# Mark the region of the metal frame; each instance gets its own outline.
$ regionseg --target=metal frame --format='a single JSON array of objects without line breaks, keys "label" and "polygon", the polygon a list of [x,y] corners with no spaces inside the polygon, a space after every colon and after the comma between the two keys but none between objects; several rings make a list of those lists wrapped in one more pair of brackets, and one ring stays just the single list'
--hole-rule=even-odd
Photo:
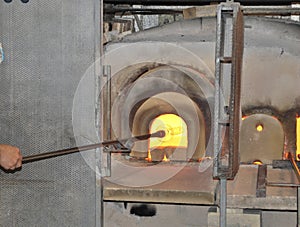
[{"label": "metal frame", "polygon": [[218,5],[217,10],[216,49],[215,62],[215,92],[214,127],[214,177],[220,178],[220,227],[226,227],[227,189],[227,179],[233,179],[237,172],[239,167],[239,135],[241,115],[240,96],[241,76],[243,49],[243,36],[244,30],[243,19],[240,4],[228,2]]},{"label": "metal frame", "polygon": [[[103,36],[104,12],[104,5],[103,0],[95,1],[95,7],[99,7],[99,17],[100,21],[99,26],[99,33],[100,37],[94,37],[99,38],[100,44],[99,53],[99,64],[96,64],[95,93],[95,127],[98,139],[100,142],[101,136],[101,102],[100,98],[101,86],[101,76],[103,72],[102,66],[103,64],[103,60],[102,58],[104,53],[102,40]],[[96,168],[94,168],[98,171],[96,174],[96,202],[97,200],[95,209],[99,212],[96,212],[96,227],[104,227],[104,215],[103,192],[103,179],[102,175],[104,171],[102,170],[103,155],[102,148],[96,148]]]}]

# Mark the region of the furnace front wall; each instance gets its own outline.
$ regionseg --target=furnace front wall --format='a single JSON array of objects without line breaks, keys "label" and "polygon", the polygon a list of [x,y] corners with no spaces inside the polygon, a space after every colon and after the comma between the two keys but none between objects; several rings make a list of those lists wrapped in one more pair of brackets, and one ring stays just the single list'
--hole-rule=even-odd
[{"label": "furnace front wall", "polygon": [[[279,117],[287,136],[287,150],[295,153],[295,131],[291,125],[293,121],[286,118],[295,118],[300,109],[300,93],[298,87],[300,83],[300,34],[299,23],[273,19],[245,17],[245,44],[242,77],[241,101],[244,114],[251,113],[251,109],[258,109],[252,113],[263,111],[276,117],[275,111]],[[190,68],[198,72],[198,77],[208,81],[213,86],[214,78],[215,27],[215,18],[204,18],[179,22],[163,27],[152,29],[126,37],[119,43],[109,44],[106,48],[106,63],[112,65],[112,74],[115,78],[117,88],[112,97],[116,97],[127,87],[139,80],[139,76],[130,74],[130,68],[140,65],[141,75],[148,71],[154,70],[162,64]],[[213,103],[212,97],[203,95],[208,99],[208,103]],[[178,86],[184,86],[185,83],[178,81]],[[151,61],[151,67],[144,66]],[[131,130],[128,124],[126,131]],[[207,139],[211,135],[206,135]]]},{"label": "furnace front wall", "polygon": [[[266,127],[264,133],[272,133],[265,137],[255,132],[255,123],[245,124],[242,132],[252,132],[254,136],[241,135],[243,142],[240,148],[243,162],[251,162],[261,158],[266,163],[272,163],[272,158],[281,159],[286,151],[295,152],[295,118],[300,109],[300,90],[296,88],[300,83],[300,23],[262,18],[253,18],[245,17],[245,45],[243,62],[241,98],[243,114],[249,116],[257,114],[264,114],[263,117],[253,117]],[[208,83],[202,83],[207,89],[205,94],[213,94],[215,58],[215,30],[216,26],[214,17],[180,22],[135,34],[124,38],[122,42],[106,45],[106,64],[111,65],[116,88],[112,96],[114,101],[124,90],[128,89],[140,80],[142,75],[164,66],[173,66],[192,69],[197,72],[199,79]],[[168,191],[164,202],[173,204],[174,198],[182,204],[191,204],[190,197],[197,204],[218,205],[216,181],[212,181],[212,175],[205,176],[204,172],[195,171],[200,176],[189,174],[190,180],[186,177],[178,179],[185,170],[179,172],[167,181],[151,182],[144,175],[139,178],[135,176],[136,172],[126,174],[122,167],[129,162],[120,164],[114,162],[112,179],[115,185],[105,184],[104,193],[104,200],[119,201],[161,202],[162,192]],[[266,198],[256,198],[257,165],[241,165],[236,180],[230,181],[229,194],[230,207],[239,209],[254,208],[264,210],[284,209],[288,206],[293,212],[297,206],[290,201],[296,201],[296,195],[295,190],[268,187]],[[158,168],[158,170],[151,179],[173,168],[172,164]],[[118,130],[130,133],[129,117],[124,127],[118,120],[114,124],[120,123]],[[264,138],[276,139],[276,150],[272,149],[272,141],[268,141],[261,149],[258,149]],[[264,226],[271,223],[266,219],[260,219],[270,213],[263,212],[257,216]],[[288,181],[295,176],[280,170],[280,176]],[[206,95],[207,103],[214,104],[213,95]],[[275,128],[267,119],[277,117]],[[142,170],[151,177],[152,172],[147,167]],[[247,146],[250,139],[261,142]],[[268,169],[268,177],[274,175],[275,170]],[[207,143],[206,154],[212,149]],[[276,222],[272,222],[272,226],[279,226]],[[177,82],[179,87],[186,83]],[[121,209],[122,215],[128,211]],[[133,104],[138,95],[131,100]],[[212,138],[207,132],[206,138]],[[129,219],[136,220],[132,215]],[[237,217],[231,217],[234,222]],[[294,225],[295,219],[290,220]],[[278,133],[271,131],[278,129]],[[295,217],[291,211],[290,216]],[[263,148],[270,149],[266,152]],[[189,191],[192,187],[195,191]],[[132,105],[127,108],[131,110]],[[247,152],[252,152],[251,156]],[[207,190],[213,194],[208,194]],[[250,203],[245,203],[246,199]],[[203,165],[202,161],[199,166]],[[130,188],[133,184],[134,188]]]},{"label": "furnace front wall", "polygon": [[[300,108],[299,99],[300,95],[297,86],[300,82],[300,47],[299,43],[300,37],[299,22],[265,18],[245,17],[245,42],[242,79],[242,107],[269,105],[283,112],[295,108]],[[173,58],[177,58],[177,63],[186,66],[197,69],[205,63],[210,73],[203,73],[207,76],[214,75],[214,52],[215,48],[214,44],[216,36],[215,31],[216,26],[214,17],[183,21],[159,28],[150,30],[130,36],[126,37],[122,43],[112,44],[107,47],[109,53],[113,49],[134,44],[144,46],[142,56],[155,51],[148,48],[154,48],[156,42],[174,45],[173,51],[169,51],[168,54],[178,56]],[[194,60],[190,59],[186,60],[186,52],[189,52],[195,56]],[[130,64],[131,56],[135,53],[128,53],[127,65]],[[176,50],[176,45],[182,48],[181,55]],[[162,56],[166,55],[160,52],[161,48],[156,51]]]}]

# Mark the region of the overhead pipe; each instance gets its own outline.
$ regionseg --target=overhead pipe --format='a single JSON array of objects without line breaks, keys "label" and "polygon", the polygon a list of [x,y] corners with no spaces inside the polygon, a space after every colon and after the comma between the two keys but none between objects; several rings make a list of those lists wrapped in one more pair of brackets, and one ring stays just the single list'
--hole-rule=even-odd
[{"label": "overhead pipe", "polygon": [[[104,3],[115,4],[119,4],[140,5],[170,5],[175,6],[204,5],[217,4],[221,2],[226,2],[226,0],[221,0],[217,1],[211,0],[179,0],[181,1],[175,0],[103,0]],[[290,5],[294,3],[300,3],[300,1],[298,0],[247,0],[240,0],[234,2],[238,2],[242,5]]]}]

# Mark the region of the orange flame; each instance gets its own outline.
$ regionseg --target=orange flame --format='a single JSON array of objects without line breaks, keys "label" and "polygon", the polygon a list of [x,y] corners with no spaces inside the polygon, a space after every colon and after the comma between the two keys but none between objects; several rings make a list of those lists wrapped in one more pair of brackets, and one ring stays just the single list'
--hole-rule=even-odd
[{"label": "orange flame", "polygon": [[168,162],[169,160],[166,155],[167,154],[164,154],[164,158],[161,160],[164,162]]},{"label": "orange flame", "polygon": [[150,148],[147,153],[147,158],[145,158],[148,162],[152,162],[152,158]]},{"label": "orange flame", "polygon": [[263,165],[263,162],[259,160],[256,160],[252,162],[254,163],[252,164],[257,165]]}]

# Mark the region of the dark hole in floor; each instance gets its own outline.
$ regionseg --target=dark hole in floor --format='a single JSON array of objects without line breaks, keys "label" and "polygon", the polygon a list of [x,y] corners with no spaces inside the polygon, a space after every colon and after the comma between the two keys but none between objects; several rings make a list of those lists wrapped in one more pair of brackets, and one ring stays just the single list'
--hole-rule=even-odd
[{"label": "dark hole in floor", "polygon": [[156,215],[156,207],[152,205],[142,204],[140,205],[133,205],[130,210],[130,214],[131,214],[143,217],[150,217]]}]

